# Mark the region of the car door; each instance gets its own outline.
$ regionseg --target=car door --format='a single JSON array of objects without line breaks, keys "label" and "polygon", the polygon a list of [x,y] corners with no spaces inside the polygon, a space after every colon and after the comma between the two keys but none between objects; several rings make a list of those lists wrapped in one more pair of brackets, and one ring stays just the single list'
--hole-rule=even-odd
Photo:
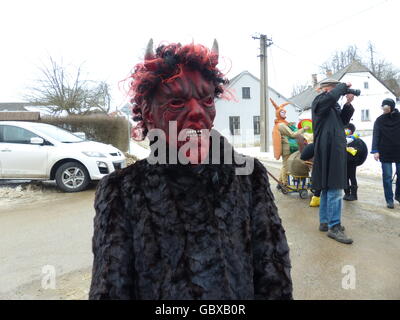
[{"label": "car door", "polygon": [[4,179],[19,178],[19,179],[26,178],[38,179],[47,178],[46,175],[48,152],[46,146],[31,144],[30,139],[33,137],[39,137],[38,135],[24,128],[12,125],[0,125],[0,177]]}]

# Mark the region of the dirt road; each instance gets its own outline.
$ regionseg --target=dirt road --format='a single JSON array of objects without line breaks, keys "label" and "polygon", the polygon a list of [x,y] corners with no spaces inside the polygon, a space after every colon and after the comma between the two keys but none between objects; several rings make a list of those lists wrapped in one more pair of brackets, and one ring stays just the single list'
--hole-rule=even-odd
[{"label": "dirt road", "polygon": [[[355,202],[344,202],[344,210],[342,222],[345,226],[348,234],[355,240],[351,246],[338,243],[328,238],[325,233],[318,232],[318,209],[308,207],[308,200],[299,199],[298,194],[283,195],[275,189],[276,184],[272,179],[271,182],[291,250],[292,272],[295,299],[400,299],[400,207],[398,203],[393,211],[384,207],[383,192],[380,180],[366,177],[359,177],[359,200]],[[54,193],[51,197],[43,197],[28,204],[21,201],[17,204],[0,207],[0,299],[86,299],[90,283],[92,256],[91,252],[94,188],[77,194]],[[44,277],[43,266],[54,266],[56,273],[56,287],[44,289],[42,285]],[[267,163],[269,169],[276,177],[278,172],[276,165]]]},{"label": "dirt road", "polygon": [[[10,299],[83,298],[87,292],[88,274],[92,264],[91,241],[94,211],[93,207],[94,187],[84,192],[70,194],[50,191],[51,195],[41,193],[35,198],[29,193],[28,197],[31,203],[27,203],[25,199],[15,199],[16,205],[5,205],[0,208],[0,299]],[[54,267],[56,278],[56,290],[42,288],[42,281],[48,273],[49,267]],[[73,276],[65,276],[72,272]]]}]

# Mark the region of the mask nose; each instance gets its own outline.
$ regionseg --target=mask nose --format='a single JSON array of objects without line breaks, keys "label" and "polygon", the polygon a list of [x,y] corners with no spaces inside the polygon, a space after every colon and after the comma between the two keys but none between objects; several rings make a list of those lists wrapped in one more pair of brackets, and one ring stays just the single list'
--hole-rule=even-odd
[{"label": "mask nose", "polygon": [[199,120],[204,117],[205,113],[204,107],[200,105],[197,100],[192,98],[187,104],[189,108],[188,118],[193,121]]}]

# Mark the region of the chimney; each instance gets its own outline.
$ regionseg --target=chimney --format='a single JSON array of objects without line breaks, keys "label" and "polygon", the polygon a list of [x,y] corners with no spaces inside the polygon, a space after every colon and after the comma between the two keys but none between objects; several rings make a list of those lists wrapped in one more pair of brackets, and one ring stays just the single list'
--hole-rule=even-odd
[{"label": "chimney", "polygon": [[318,83],[317,78],[317,74],[312,74],[312,86],[315,88],[316,87]]},{"label": "chimney", "polygon": [[332,70],[327,70],[326,73],[326,75],[328,78],[332,76],[333,72],[332,74]]}]

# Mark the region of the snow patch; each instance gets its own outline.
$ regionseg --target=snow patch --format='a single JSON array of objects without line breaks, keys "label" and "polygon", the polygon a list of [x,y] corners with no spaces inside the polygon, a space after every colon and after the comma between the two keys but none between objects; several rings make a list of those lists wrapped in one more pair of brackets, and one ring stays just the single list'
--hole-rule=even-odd
[{"label": "snow patch", "polygon": [[149,144],[147,138],[145,141],[141,142],[137,142],[131,139],[129,149],[130,147],[129,154],[133,155],[140,160],[141,160],[149,156],[150,154],[150,149]]},{"label": "snow patch", "polygon": [[62,192],[55,186],[50,185],[34,182],[36,183],[28,183],[18,184],[14,186],[13,184],[8,184],[4,186],[0,184],[0,208],[4,208],[8,207],[17,203],[28,203],[33,201],[53,199],[54,195]]},{"label": "snow patch", "polygon": [[[273,148],[272,145],[269,149],[269,152],[260,152],[260,147],[235,148],[236,152],[256,158],[262,161],[266,161],[278,163],[281,163],[281,160],[275,160],[273,153]],[[367,158],[363,165],[359,166],[357,169],[357,174],[361,173],[362,174],[377,177],[381,177],[382,172],[381,167],[381,163],[375,160],[373,154],[369,153]],[[372,136],[361,136],[361,138],[366,144],[368,148],[368,152],[372,151],[371,150],[372,142]]]}]

